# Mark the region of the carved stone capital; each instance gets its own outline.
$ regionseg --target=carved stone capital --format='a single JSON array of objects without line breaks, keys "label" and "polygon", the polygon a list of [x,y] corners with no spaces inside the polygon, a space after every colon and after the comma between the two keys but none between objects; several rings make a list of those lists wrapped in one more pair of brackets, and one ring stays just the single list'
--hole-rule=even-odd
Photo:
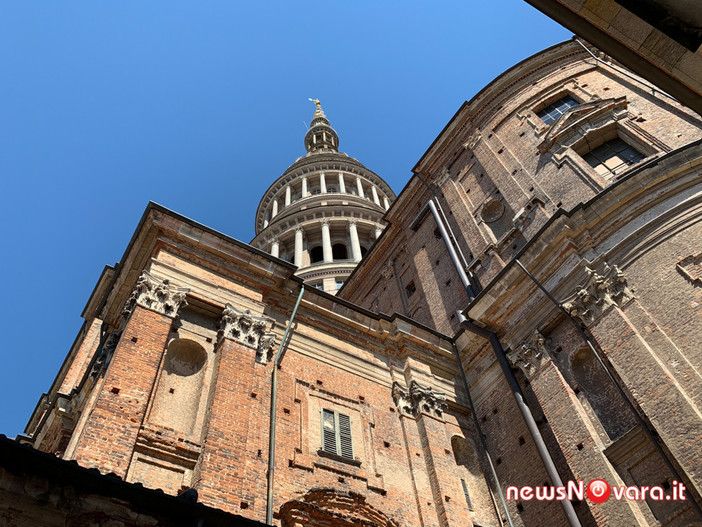
[{"label": "carved stone capital", "polygon": [[473,150],[481,138],[481,136],[480,132],[476,130],[469,138],[465,144],[463,145],[465,149]]},{"label": "carved stone capital", "polygon": [[178,288],[170,285],[169,279],[161,281],[152,276],[149,272],[143,271],[132,294],[126,303],[122,314],[125,319],[129,317],[136,305],[140,306],[166,316],[173,318],[177,316],[180,309],[187,306],[186,296],[189,291],[187,288]]},{"label": "carved stone capital", "polygon": [[358,219],[356,218],[350,218],[347,220],[347,224],[350,226],[351,225],[357,225],[358,221]]},{"label": "carved stone capital", "polygon": [[254,317],[249,310],[243,312],[227,303],[219,321],[219,329],[217,335],[217,344],[228,338],[253,349],[256,351],[256,361],[265,364],[271,359],[275,342],[275,335],[269,332],[273,325],[273,321],[266,317]]},{"label": "carved stone capital", "polygon": [[515,366],[519,367],[529,380],[547,363],[553,358],[550,339],[546,339],[538,330],[534,330],[532,336],[526,340],[516,349],[507,354],[508,360]]},{"label": "carved stone capital", "polygon": [[622,306],[634,297],[633,291],[628,287],[626,278],[621,270],[616,266],[609,266],[605,262],[600,272],[587,268],[587,278],[584,285],[579,285],[574,294],[563,302],[562,306],[569,314],[587,325],[595,321],[605,309],[612,305]]},{"label": "carved stone capital", "polygon": [[407,414],[415,417],[423,412],[431,415],[433,414],[439,417],[446,411],[447,407],[446,398],[445,394],[433,391],[433,388],[429,386],[425,387],[413,380],[410,384],[409,391],[396,382],[393,383],[392,392],[393,400],[401,413]]}]

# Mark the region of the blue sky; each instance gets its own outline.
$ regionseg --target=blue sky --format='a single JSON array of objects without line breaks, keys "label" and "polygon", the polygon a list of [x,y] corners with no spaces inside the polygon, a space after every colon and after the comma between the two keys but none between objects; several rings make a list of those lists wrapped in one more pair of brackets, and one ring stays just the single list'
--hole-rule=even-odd
[{"label": "blue sky", "polygon": [[0,432],[10,436],[21,433],[41,393],[48,389],[81,325],[80,314],[104,265],[118,262],[149,199],[245,242],[252,238],[255,208],[265,189],[304,151],[303,136],[315,108],[307,99],[317,97],[340,138],[340,149],[377,172],[399,193],[410,176],[410,170],[458,108],[501,72],[539,50],[570,38],[571,34],[521,0],[417,2],[236,2],[232,0],[117,2],[23,0],[0,5],[0,175],[3,183],[0,210],[4,231],[3,256],[0,260],[2,344],[0,358]]}]

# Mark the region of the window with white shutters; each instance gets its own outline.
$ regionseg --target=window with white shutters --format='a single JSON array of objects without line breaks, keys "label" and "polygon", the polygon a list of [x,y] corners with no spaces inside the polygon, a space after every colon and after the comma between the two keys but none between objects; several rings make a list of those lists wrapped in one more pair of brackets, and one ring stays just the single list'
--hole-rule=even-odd
[{"label": "window with white shutters", "polygon": [[322,450],[327,453],[352,460],[354,459],[351,429],[351,421],[349,416],[332,410],[322,409]]}]

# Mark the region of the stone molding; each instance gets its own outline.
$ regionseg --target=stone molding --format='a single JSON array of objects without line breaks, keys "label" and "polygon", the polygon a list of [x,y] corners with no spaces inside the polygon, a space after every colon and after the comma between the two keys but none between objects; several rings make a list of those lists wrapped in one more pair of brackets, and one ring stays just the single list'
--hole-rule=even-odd
[{"label": "stone molding", "polygon": [[590,268],[586,268],[588,276],[584,286],[580,284],[573,294],[562,303],[562,307],[573,317],[588,325],[592,323],[610,306],[614,305],[621,307],[634,297],[633,291],[628,287],[625,275],[616,265],[610,266],[605,262],[600,273]]},{"label": "stone molding", "polygon": [[152,276],[149,272],[143,271],[139,278],[132,294],[126,302],[122,315],[126,319],[130,316],[136,305],[140,306],[158,313],[172,318],[176,318],[180,309],[187,306],[186,296],[189,291],[187,288],[178,288],[171,285],[168,279],[161,281]]},{"label": "stone molding", "polygon": [[447,410],[446,395],[442,393],[434,391],[432,387],[428,386],[422,386],[414,380],[410,384],[409,390],[403,387],[397,382],[393,382],[392,393],[393,399],[400,412],[415,417],[421,413],[425,413],[439,417]]},{"label": "stone molding", "polygon": [[122,330],[117,330],[112,332],[103,345],[93,365],[91,374],[94,378],[96,376],[106,369],[110,362],[112,357],[122,335]]},{"label": "stone molding", "polygon": [[693,284],[702,285],[702,252],[694,255],[689,255],[679,261],[676,265],[676,269],[688,280]]},{"label": "stone molding", "polygon": [[549,362],[553,359],[551,340],[544,337],[538,330],[534,330],[530,338],[522,342],[518,348],[508,353],[507,357],[511,364],[521,369],[527,379],[531,379]]},{"label": "stone molding", "polygon": [[247,310],[242,312],[230,304],[226,304],[219,322],[219,329],[217,335],[217,347],[223,339],[231,339],[238,343],[256,350],[256,361],[265,364],[272,358],[273,350],[275,343],[275,335],[269,332],[273,325],[273,320],[267,317],[255,317]]}]

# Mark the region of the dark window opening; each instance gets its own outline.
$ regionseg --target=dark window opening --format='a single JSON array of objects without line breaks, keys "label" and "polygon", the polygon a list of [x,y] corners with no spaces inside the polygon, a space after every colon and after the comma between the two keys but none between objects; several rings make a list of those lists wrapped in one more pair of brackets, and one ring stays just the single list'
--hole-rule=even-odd
[{"label": "dark window opening", "polygon": [[608,141],[584,155],[583,158],[600,176],[613,175],[644,159],[645,155],[618,137]]},{"label": "dark window opening", "polygon": [[348,254],[347,249],[345,245],[340,243],[332,245],[332,255],[334,260],[343,260],[348,259]]},{"label": "dark window opening", "polygon": [[311,263],[315,263],[323,261],[323,248],[320,246],[315,246],[317,247],[313,247],[310,251],[310,255]]},{"label": "dark window opening", "polygon": [[566,96],[553,103],[538,111],[537,115],[542,119],[545,124],[550,124],[562,115],[570,108],[579,104],[574,98],[567,94]]},{"label": "dark window opening", "polygon": [[406,287],[405,289],[406,293],[408,299],[412,297],[416,291],[416,287],[414,283],[410,282]]}]

